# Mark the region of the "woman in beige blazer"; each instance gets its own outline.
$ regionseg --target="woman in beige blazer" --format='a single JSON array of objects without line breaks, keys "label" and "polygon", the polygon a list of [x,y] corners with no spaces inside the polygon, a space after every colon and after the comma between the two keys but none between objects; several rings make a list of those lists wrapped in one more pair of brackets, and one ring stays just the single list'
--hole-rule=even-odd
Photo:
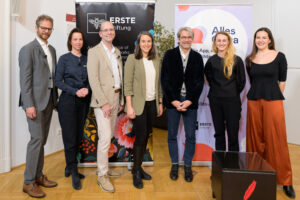
[{"label": "woman in beige blazer", "polygon": [[160,81],[160,75],[161,67],[160,60],[156,55],[154,43],[152,35],[148,31],[143,31],[138,35],[136,48],[135,49],[135,54],[128,55],[124,70],[124,94],[126,98],[126,111],[129,118],[132,119],[133,125],[133,129],[136,135],[133,151],[134,165],[132,170],[133,178],[133,185],[137,188],[142,189],[143,185],[142,179],[147,180],[151,180],[151,176],[144,171],[141,166],[146,148],[149,134],[152,132],[152,126],[155,115],[161,116],[163,111],[162,102],[162,93]]}]

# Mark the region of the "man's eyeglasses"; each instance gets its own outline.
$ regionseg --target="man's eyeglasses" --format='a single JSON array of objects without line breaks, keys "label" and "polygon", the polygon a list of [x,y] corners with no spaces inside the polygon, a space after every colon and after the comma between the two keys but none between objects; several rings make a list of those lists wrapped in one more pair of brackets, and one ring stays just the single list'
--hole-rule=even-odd
[{"label": "man's eyeglasses", "polygon": [[185,40],[192,40],[194,38],[191,36],[187,36],[189,37],[183,36],[181,37],[180,38],[180,39]]},{"label": "man's eyeglasses", "polygon": [[50,32],[54,30],[54,28],[49,28],[41,26],[38,27],[44,31],[46,31],[46,30]]}]

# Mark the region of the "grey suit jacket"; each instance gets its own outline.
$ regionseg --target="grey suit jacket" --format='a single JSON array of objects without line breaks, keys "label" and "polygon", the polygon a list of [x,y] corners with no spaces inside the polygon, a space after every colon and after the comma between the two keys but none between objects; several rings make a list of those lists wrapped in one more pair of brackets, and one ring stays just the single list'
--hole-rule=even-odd
[{"label": "grey suit jacket", "polygon": [[56,105],[57,99],[57,90],[54,84],[53,77],[55,77],[56,61],[56,53],[54,47],[49,45],[50,52],[52,56],[53,65],[52,68],[52,76],[51,76],[47,60],[47,57],[37,39],[36,39],[21,48],[19,55],[20,79],[21,92],[20,97],[19,106],[21,106],[25,109],[34,105],[37,111],[41,111],[45,109],[49,101],[51,93],[51,81],[53,84],[53,98],[52,100],[54,105]]}]

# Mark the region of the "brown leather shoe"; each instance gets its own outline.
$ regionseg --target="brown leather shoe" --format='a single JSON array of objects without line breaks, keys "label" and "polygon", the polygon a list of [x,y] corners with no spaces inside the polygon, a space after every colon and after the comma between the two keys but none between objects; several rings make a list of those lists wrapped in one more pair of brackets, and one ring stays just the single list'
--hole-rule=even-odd
[{"label": "brown leather shoe", "polygon": [[57,183],[53,181],[49,180],[48,180],[47,176],[44,175],[42,176],[41,177],[36,179],[36,183],[39,185],[43,186],[44,187],[50,188],[52,187],[56,187],[57,185]]},{"label": "brown leather shoe", "polygon": [[23,186],[23,192],[28,194],[30,196],[36,198],[42,198],[46,196],[46,195],[37,184],[38,183],[34,183],[32,184],[26,185],[25,183]]}]

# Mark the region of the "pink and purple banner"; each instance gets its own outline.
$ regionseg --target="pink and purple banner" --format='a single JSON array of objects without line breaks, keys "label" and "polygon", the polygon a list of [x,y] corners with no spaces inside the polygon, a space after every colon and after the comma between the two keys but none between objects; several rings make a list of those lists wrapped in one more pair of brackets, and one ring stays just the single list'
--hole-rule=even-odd
[{"label": "pink and purple banner", "polygon": [[[214,54],[211,48],[214,35],[221,30],[228,32],[231,36],[236,50],[236,54],[240,56],[244,60],[247,55],[249,54],[252,47],[252,5],[175,5],[175,32],[176,34],[180,27],[187,26],[192,28],[195,35],[192,48],[201,54],[206,64],[207,59]],[[207,95],[210,87],[205,83],[202,93],[199,99],[198,118],[198,128],[196,132],[196,151],[193,161],[198,161],[199,164],[209,165],[212,158],[211,156],[215,146],[214,129]],[[246,95],[249,88],[248,76],[245,88],[241,94],[242,108],[239,133],[240,150],[245,152],[246,144],[246,123],[247,101]],[[178,137],[179,153],[179,158],[183,159],[184,146],[185,142],[185,135],[182,121],[180,124]],[[177,47],[177,36],[175,42]]]}]

